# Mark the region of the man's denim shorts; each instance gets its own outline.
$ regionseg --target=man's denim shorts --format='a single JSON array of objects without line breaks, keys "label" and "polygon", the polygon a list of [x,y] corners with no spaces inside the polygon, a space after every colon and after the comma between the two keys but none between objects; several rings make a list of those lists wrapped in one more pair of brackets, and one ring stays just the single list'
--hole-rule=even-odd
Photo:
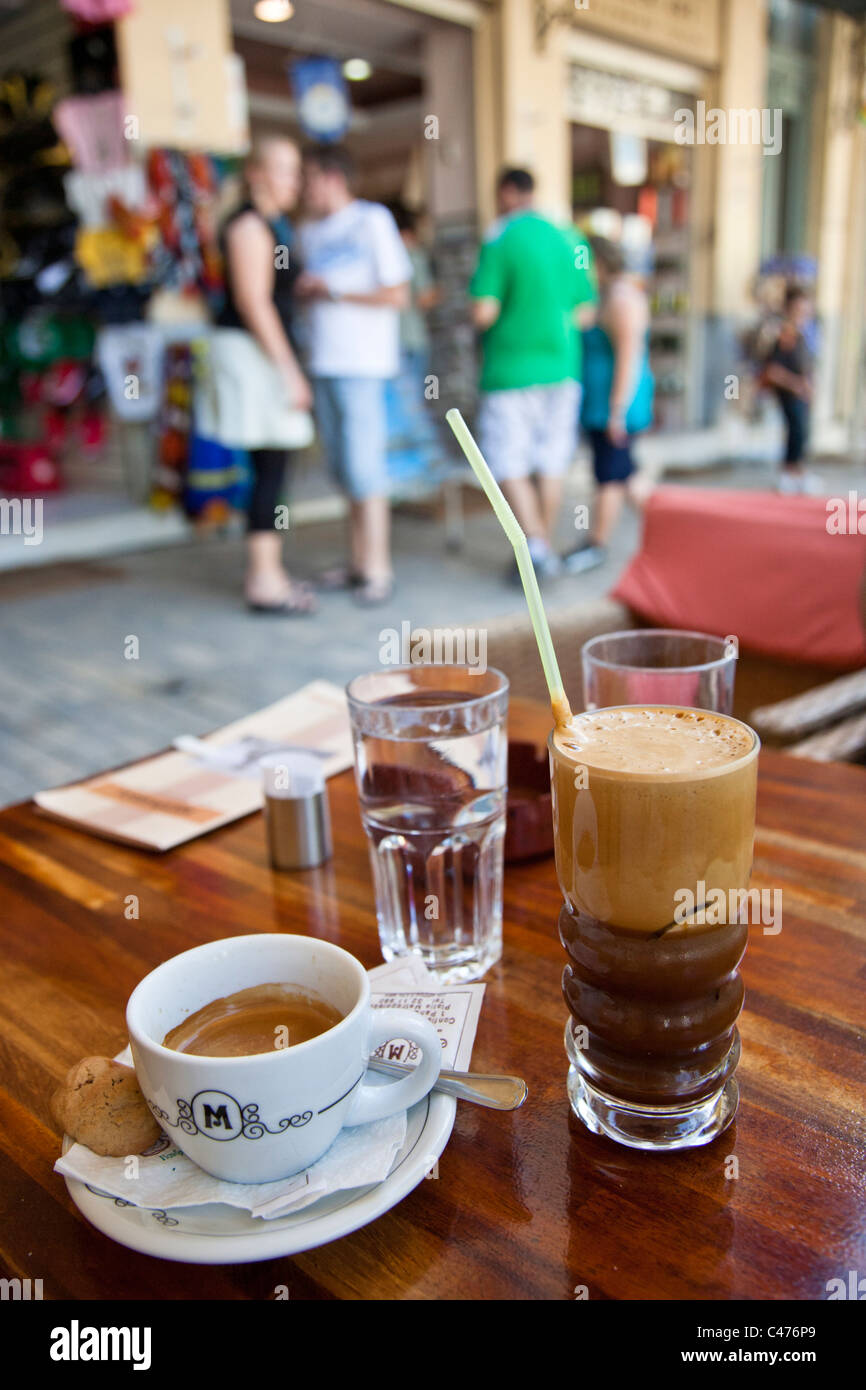
[{"label": "man's denim shorts", "polygon": [[387,429],[384,379],[368,377],[319,377],[314,380],[315,413],[324,451],[335,479],[353,501],[388,495],[389,487],[387,468]]}]

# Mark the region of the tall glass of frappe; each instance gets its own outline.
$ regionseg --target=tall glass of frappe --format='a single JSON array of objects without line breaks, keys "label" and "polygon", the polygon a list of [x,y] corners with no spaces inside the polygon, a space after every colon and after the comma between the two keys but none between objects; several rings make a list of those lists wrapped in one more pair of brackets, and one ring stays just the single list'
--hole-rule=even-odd
[{"label": "tall glass of frappe", "polygon": [[712,711],[668,706],[620,706],[577,715],[558,725],[549,738],[557,872],[565,902],[558,929],[568,956],[562,987],[570,1014],[565,1038],[569,1064],[568,1091],[573,1110],[589,1129],[629,1146],[646,1149],[677,1149],[708,1143],[725,1129],[736,1113],[738,1094],[735,1072],[741,1050],[736,1024],[744,999],[738,968],[747,943],[759,738],[745,723]]}]

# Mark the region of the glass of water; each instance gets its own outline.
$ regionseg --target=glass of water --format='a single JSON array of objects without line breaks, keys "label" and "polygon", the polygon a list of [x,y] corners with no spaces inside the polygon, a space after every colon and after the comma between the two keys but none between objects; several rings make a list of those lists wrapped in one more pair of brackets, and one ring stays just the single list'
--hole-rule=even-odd
[{"label": "glass of water", "polygon": [[356,678],[347,688],[362,823],[369,842],[381,947],[385,960],[416,953],[444,984],[480,978],[502,953],[502,884],[507,782],[507,679],[499,670],[437,664],[390,668]]},{"label": "glass of water", "polygon": [[603,634],[586,642],[581,649],[584,705],[586,710],[625,705],[672,705],[704,708],[727,715],[732,714],[735,675],[738,652],[735,636],[722,638],[697,632],[646,628]]}]

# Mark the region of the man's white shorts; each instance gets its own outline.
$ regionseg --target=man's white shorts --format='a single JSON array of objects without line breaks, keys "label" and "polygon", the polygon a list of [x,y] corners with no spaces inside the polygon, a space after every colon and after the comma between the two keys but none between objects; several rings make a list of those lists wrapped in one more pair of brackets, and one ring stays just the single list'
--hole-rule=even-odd
[{"label": "man's white shorts", "polygon": [[555,477],[564,475],[572,462],[577,446],[580,385],[573,379],[558,384],[492,391],[481,393],[478,423],[480,448],[498,482],[536,475]]}]

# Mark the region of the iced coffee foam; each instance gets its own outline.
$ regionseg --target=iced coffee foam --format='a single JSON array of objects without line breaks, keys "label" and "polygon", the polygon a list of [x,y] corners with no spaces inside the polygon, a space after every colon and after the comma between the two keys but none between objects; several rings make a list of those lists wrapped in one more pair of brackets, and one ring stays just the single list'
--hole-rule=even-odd
[{"label": "iced coffee foam", "polygon": [[734,720],[705,710],[650,706],[614,708],[574,715],[567,725],[557,728],[554,742],[563,755],[592,767],[626,776],[675,777],[700,775],[731,764],[748,755],[754,746],[752,731]]}]

